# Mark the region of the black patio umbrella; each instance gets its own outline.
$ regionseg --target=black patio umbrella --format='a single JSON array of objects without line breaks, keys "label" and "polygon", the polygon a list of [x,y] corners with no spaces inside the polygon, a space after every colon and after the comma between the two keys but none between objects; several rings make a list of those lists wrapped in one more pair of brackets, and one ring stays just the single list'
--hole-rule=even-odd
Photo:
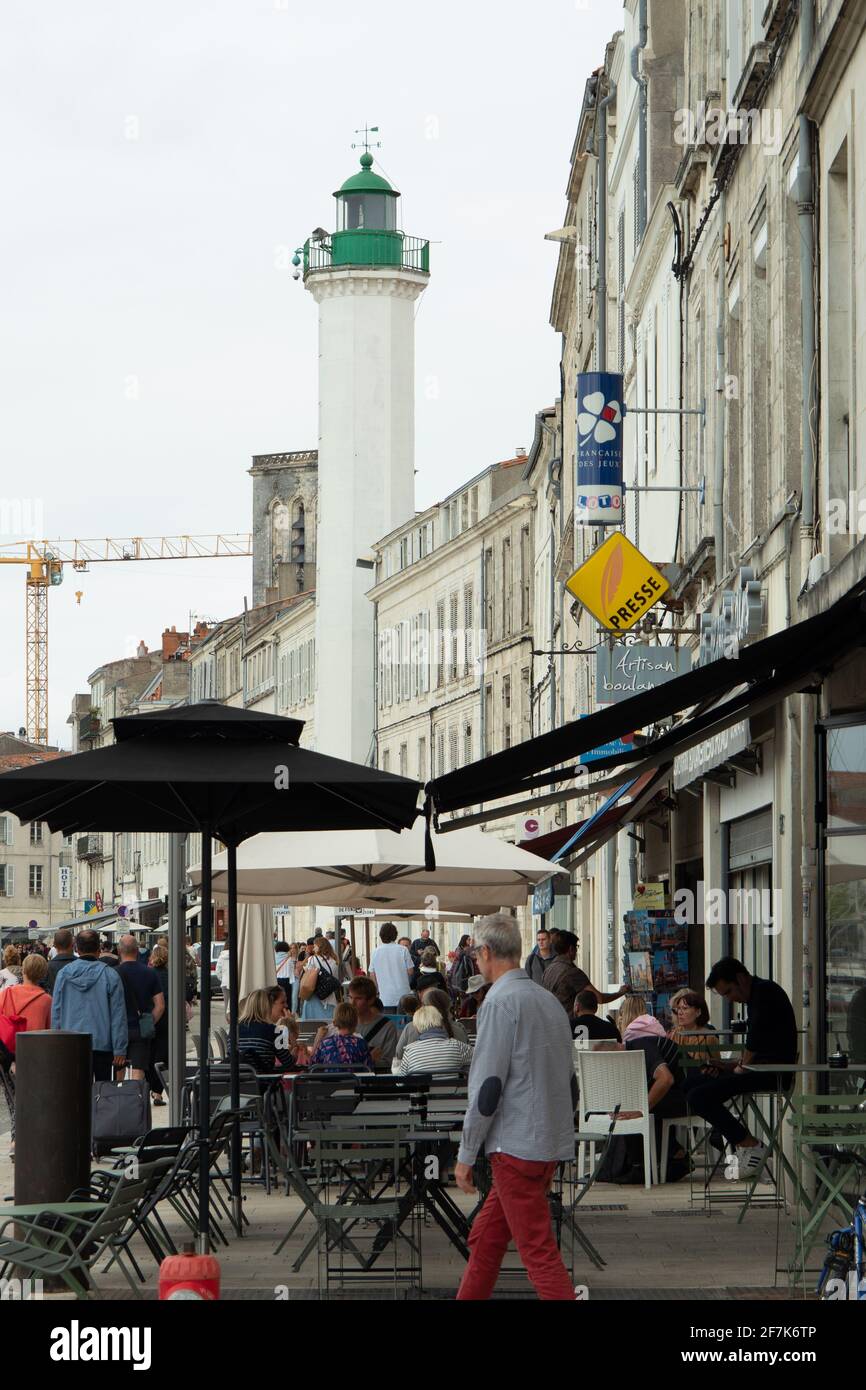
[{"label": "black patio umbrella", "polygon": [[[0,774],[0,805],[24,821],[45,820],[52,832],[202,832],[202,961],[210,960],[212,928],[211,889],[212,837],[224,842],[229,852],[229,893],[230,1013],[233,1109],[239,1102],[237,1035],[237,936],[236,851],[238,843],[260,831],[412,827],[418,813],[419,782],[298,747],[303,722],[208,702],[114,719],[115,744]],[[205,986],[201,1002],[200,1131],[199,1230],[203,1250],[208,1244],[208,1187],[210,990]],[[238,1221],[240,1189],[239,1136],[236,1128],[232,1170]]]}]

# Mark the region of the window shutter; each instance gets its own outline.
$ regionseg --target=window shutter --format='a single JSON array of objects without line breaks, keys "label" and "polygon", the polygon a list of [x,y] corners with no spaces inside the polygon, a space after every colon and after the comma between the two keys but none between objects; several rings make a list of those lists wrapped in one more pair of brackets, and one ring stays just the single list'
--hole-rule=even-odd
[{"label": "window shutter", "polygon": [[7,865],[6,870],[6,896],[12,898],[15,894],[15,871],[13,865]]},{"label": "window shutter", "polygon": [[625,274],[625,214],[624,210],[620,212],[618,223],[618,363],[620,372],[625,370],[625,305],[624,296]]}]

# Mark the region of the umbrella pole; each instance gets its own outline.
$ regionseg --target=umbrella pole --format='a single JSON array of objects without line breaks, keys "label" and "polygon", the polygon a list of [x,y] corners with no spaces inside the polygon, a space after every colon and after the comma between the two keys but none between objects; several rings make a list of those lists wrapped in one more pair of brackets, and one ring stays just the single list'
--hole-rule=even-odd
[{"label": "umbrella pole", "polygon": [[202,826],[201,878],[201,936],[202,990],[200,1004],[199,1122],[199,1171],[198,1254],[209,1254],[210,1108],[209,1050],[211,1015],[211,986],[210,971],[212,932],[212,845],[209,827]]},{"label": "umbrella pole", "polygon": [[[237,846],[230,842],[227,846],[228,892],[229,1003],[230,1012],[229,1029],[230,1097],[232,1111],[238,1111],[240,1104],[239,1058],[238,1045],[239,976],[238,941],[237,868]],[[240,1121],[236,1118],[232,1126],[231,1149],[231,1187],[234,1224],[238,1235],[242,1236],[241,1155],[241,1138]],[[262,1161],[267,1162],[267,1154],[263,1154]]]}]

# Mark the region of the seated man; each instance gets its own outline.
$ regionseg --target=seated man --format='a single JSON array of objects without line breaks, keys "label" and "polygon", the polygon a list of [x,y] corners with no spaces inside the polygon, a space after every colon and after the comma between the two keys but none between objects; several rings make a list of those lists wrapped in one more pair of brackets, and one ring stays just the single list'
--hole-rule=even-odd
[{"label": "seated man", "polygon": [[599,1018],[598,1013],[598,996],[591,990],[585,989],[578,994],[575,1001],[572,1031],[575,1039],[588,1042],[599,1040],[621,1041],[620,1033],[615,1023],[608,1018]]},{"label": "seated man", "polygon": [[[740,960],[728,956],[714,964],[706,985],[731,1003],[744,1003],[747,1008],[748,1027],[744,1050],[739,1061],[722,1061],[694,1072],[688,1076],[684,1086],[690,1110],[712,1124],[718,1148],[725,1141],[738,1151],[741,1172],[745,1177],[759,1167],[767,1150],[727,1108],[726,1102],[738,1095],[776,1090],[778,1085],[788,1088],[791,1078],[784,1070],[784,1064],[795,1064],[798,1054],[796,1018],[788,996],[777,983],[751,975]],[[779,1063],[779,1073],[749,1072],[748,1067],[752,1064]]]}]

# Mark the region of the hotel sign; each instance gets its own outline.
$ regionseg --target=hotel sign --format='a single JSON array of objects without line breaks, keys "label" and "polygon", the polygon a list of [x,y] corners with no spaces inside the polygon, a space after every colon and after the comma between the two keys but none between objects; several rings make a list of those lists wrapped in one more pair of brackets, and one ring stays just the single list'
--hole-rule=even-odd
[{"label": "hotel sign", "polygon": [[732,725],[674,758],[673,769],[674,790],[679,790],[691,784],[732,757],[746,750],[752,741],[749,721],[745,720]]}]

